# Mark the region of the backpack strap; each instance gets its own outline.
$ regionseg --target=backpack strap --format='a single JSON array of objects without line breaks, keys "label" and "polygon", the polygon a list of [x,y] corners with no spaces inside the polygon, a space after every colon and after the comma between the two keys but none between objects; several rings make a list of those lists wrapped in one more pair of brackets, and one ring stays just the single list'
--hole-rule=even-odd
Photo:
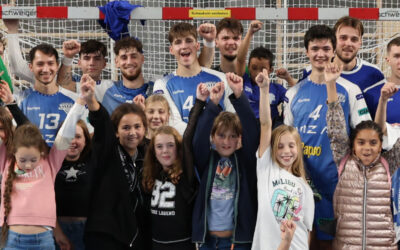
[{"label": "backpack strap", "polygon": [[380,157],[381,162],[383,165],[387,173],[388,179],[389,184],[391,185],[391,177],[389,169],[389,165],[387,161],[384,157]]},{"label": "backpack strap", "polygon": [[338,170],[338,177],[340,177],[340,176],[343,171],[345,165],[347,161],[350,156],[349,152],[348,154],[347,154],[341,159],[340,164]]}]

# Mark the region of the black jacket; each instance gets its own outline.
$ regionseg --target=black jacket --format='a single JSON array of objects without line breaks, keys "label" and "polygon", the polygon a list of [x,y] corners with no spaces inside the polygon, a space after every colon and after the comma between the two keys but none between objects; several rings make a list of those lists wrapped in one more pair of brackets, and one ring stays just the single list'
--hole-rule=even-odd
[{"label": "black jacket", "polygon": [[[141,199],[142,195],[137,192],[130,193],[127,180],[124,172],[118,148],[119,146],[119,141],[116,137],[109,115],[102,105],[98,111],[91,111],[89,114],[89,121],[95,129],[93,138],[92,159],[91,163],[94,168],[94,173],[91,191],[91,199],[89,212],[85,231],[91,233],[106,233],[118,241],[127,246],[138,246],[134,249],[150,249],[151,239],[146,225],[149,224],[147,210],[143,204],[148,204]],[[146,142],[138,148],[138,154],[135,163],[135,167],[142,170]],[[123,153],[130,157],[124,149]],[[141,181],[141,173],[138,180]]]}]

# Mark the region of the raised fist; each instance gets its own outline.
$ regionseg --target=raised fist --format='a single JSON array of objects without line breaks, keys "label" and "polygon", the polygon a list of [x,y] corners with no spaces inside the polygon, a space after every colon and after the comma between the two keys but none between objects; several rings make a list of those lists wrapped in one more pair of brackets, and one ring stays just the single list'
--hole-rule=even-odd
[{"label": "raised fist", "polygon": [[78,54],[81,48],[81,44],[78,41],[74,40],[63,41],[63,46],[62,48],[64,56],[68,58],[72,58],[77,54]]},{"label": "raised fist", "polygon": [[211,42],[215,40],[216,38],[216,27],[214,24],[208,23],[202,23],[198,28],[198,32],[200,36],[208,42]]}]

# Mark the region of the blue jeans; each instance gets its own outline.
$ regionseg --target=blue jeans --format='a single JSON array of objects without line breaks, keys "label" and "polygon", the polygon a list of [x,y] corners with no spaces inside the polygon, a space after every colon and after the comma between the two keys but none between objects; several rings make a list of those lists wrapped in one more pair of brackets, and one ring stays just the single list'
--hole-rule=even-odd
[{"label": "blue jeans", "polygon": [[4,250],[55,250],[55,243],[53,237],[53,231],[51,230],[42,233],[36,234],[20,234],[9,230],[8,235],[7,242]]},{"label": "blue jeans", "polygon": [[[67,237],[73,246],[74,248],[72,249],[77,250],[83,250],[85,249],[83,240],[85,224],[87,222],[85,221],[64,222],[63,222],[59,220],[58,221],[60,226],[63,232]],[[61,249],[58,247],[57,245],[57,249]]]},{"label": "blue jeans", "polygon": [[[232,245],[232,241],[231,237],[223,238],[208,234],[206,236],[205,242],[204,244],[200,244],[199,249],[200,250],[217,250],[215,249],[222,250],[230,250]],[[250,250],[251,248],[251,243],[235,243],[234,245],[234,249],[237,250]]]}]

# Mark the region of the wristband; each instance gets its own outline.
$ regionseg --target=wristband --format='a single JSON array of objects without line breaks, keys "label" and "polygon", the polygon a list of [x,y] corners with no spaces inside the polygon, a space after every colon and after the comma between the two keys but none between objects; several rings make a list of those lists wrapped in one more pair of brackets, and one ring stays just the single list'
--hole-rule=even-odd
[{"label": "wristband", "polygon": [[203,45],[206,47],[210,48],[214,48],[215,46],[215,41],[213,40],[212,42],[208,42],[208,41],[204,39],[203,41]]},{"label": "wristband", "polygon": [[63,57],[62,60],[62,64],[66,66],[71,66],[73,62],[73,58]]}]

